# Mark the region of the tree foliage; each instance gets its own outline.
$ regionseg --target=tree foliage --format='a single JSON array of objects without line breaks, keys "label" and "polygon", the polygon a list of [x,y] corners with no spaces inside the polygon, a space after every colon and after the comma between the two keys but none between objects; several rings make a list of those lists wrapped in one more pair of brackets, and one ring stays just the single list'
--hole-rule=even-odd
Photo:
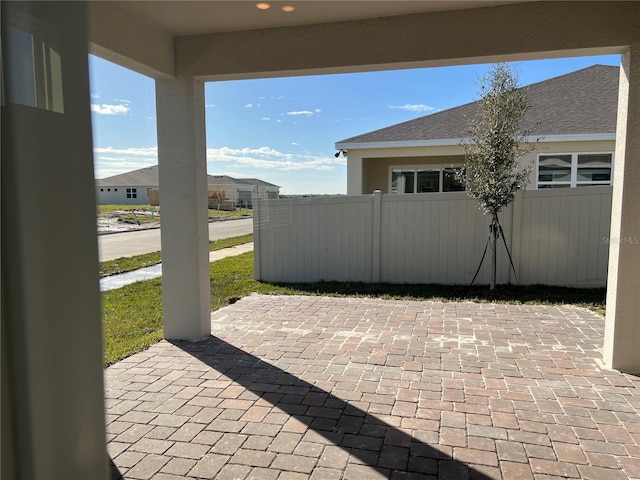
[{"label": "tree foliage", "polygon": [[[477,200],[480,208],[485,215],[491,215],[490,235],[488,244],[491,248],[491,272],[490,289],[494,290],[496,283],[496,244],[499,237],[504,235],[498,219],[499,212],[513,201],[517,191],[524,189],[527,185],[532,168],[531,164],[522,168],[519,163],[519,159],[534,149],[534,144],[527,140],[532,131],[521,126],[523,117],[531,105],[528,100],[526,89],[519,88],[517,75],[509,65],[498,62],[482,80],[478,115],[469,125],[469,138],[461,143],[465,156],[465,165],[458,175],[458,180],[464,183],[468,194]],[[511,256],[507,249],[511,261]]]},{"label": "tree foliage", "polygon": [[534,144],[527,140],[532,130],[521,127],[521,120],[531,105],[527,99],[526,89],[519,88],[517,75],[509,65],[498,62],[482,80],[478,116],[470,123],[468,139],[461,142],[466,162],[458,178],[464,184],[469,195],[477,200],[483,213],[497,219],[498,213],[513,201],[516,192],[525,188],[528,182],[532,166],[519,167],[518,159],[533,150]]}]

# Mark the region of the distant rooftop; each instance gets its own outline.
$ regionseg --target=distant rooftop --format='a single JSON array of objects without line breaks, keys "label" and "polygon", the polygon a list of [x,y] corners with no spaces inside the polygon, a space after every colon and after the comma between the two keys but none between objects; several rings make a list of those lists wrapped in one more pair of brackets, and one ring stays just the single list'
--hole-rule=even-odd
[{"label": "distant rooftop", "polygon": [[[158,165],[154,165],[133,170],[132,171],[105,178],[96,180],[96,185],[103,187],[133,186],[140,187],[159,187],[159,182]],[[207,174],[207,185],[258,185],[270,187],[278,187],[278,186],[262,180],[254,178],[238,179],[224,175],[211,175]]]}]

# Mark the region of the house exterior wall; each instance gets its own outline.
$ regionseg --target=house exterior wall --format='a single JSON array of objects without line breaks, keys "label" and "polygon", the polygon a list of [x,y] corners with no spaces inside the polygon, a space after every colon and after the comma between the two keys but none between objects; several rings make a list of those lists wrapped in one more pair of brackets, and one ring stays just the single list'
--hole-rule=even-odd
[{"label": "house exterior wall", "polygon": [[[143,186],[96,186],[96,197],[98,205],[149,205],[150,203],[148,193],[148,189],[153,187]],[[127,189],[134,188],[136,189],[136,198],[127,198]]]},{"label": "house exterior wall", "polygon": [[365,159],[366,168],[363,175],[364,192],[371,193],[376,190],[380,190],[383,194],[390,193],[389,189],[390,179],[390,170],[392,166],[438,165],[458,165],[464,163],[464,157],[461,155],[435,155],[431,156],[406,157],[388,158],[369,158]]},{"label": "house exterior wall", "polygon": [[[257,280],[277,282],[356,281],[362,282],[468,284],[472,280],[485,248],[490,220],[480,212],[475,201],[462,192],[406,195],[383,195],[379,194],[328,198],[261,200],[254,207],[255,270]],[[501,213],[500,219],[515,265],[518,283],[582,287],[600,287],[606,285],[612,186],[600,186],[575,189],[534,190],[518,193],[515,202]],[[516,283],[505,250],[502,246],[498,250],[498,283]],[[490,272],[489,262],[485,261],[476,282],[488,284]]]},{"label": "house exterior wall", "polygon": [[530,163],[534,166],[530,176],[530,181],[526,190],[537,189],[537,173],[536,168],[538,155],[570,153],[614,153],[615,149],[615,140],[598,141],[562,142],[544,142],[544,139],[537,144],[535,150],[521,159],[519,165],[524,166]]},{"label": "house exterior wall", "polygon": [[[359,149],[349,148],[348,153],[348,165],[347,171],[348,177],[348,195],[357,195],[371,193],[375,190],[379,190],[383,193],[389,193],[390,175],[391,166],[432,165],[459,165],[464,163],[464,156],[461,149],[457,144],[450,146],[416,147],[405,147],[370,149]],[[519,161],[522,168],[529,164],[533,165],[527,190],[537,189],[537,176],[536,163],[538,156],[542,154],[569,153],[613,153],[615,149],[615,140],[610,140],[591,141],[538,142],[534,151],[529,153]]]}]

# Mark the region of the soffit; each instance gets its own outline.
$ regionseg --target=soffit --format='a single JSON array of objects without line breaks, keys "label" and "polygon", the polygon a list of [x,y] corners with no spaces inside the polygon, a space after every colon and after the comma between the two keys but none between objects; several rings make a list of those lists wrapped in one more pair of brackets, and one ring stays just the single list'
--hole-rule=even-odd
[{"label": "soffit", "polygon": [[[371,1],[367,0],[347,0],[343,1],[325,0],[269,1],[271,7],[266,10],[260,10],[255,6],[259,1],[238,0],[232,1],[127,1],[114,2],[138,17],[152,24],[172,36],[181,36],[211,33],[251,30],[367,19],[410,14],[484,7],[524,2],[528,0],[497,1],[473,0],[440,1],[416,0],[405,1],[401,0]],[[282,6],[292,6],[296,8],[291,12],[284,12]]]}]

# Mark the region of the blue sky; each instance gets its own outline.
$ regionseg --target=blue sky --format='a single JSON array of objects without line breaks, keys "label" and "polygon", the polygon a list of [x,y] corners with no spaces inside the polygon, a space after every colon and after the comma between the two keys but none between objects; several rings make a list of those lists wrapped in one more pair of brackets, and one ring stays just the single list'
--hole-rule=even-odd
[{"label": "blue sky", "polygon": [[[236,178],[256,177],[281,186],[282,194],[346,194],[346,158],[335,158],[334,143],[349,137],[477,100],[481,77],[490,69],[489,63],[465,66],[402,70],[367,73],[216,82],[206,83],[206,128],[208,173],[229,175]],[[94,144],[94,165],[96,178],[102,178],[157,163],[154,83],[151,79],[96,57],[90,56],[91,96]],[[620,57],[615,55],[520,62],[515,65],[522,86],[596,64],[619,65]]]}]

